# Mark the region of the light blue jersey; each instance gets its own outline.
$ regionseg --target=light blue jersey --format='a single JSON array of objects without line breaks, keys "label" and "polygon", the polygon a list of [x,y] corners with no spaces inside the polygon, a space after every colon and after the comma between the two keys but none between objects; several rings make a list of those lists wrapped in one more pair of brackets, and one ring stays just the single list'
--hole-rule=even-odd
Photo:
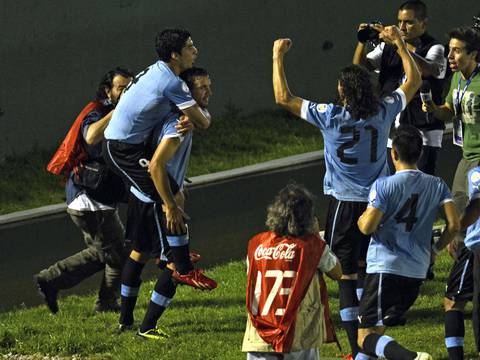
[{"label": "light blue jersey", "polygon": [[346,108],[331,104],[319,104],[305,100],[302,105],[301,117],[305,120],[319,128],[324,138],[324,153],[326,168],[326,173],[324,179],[324,193],[333,196],[338,200],[345,201],[356,201],[367,202],[370,188],[373,182],[381,176],[387,175],[387,168],[386,155],[388,137],[391,125],[395,118],[406,106],[405,95],[401,89],[397,89],[391,96],[382,99],[377,114],[366,119],[354,120]]},{"label": "light blue jersey", "polygon": [[[480,167],[476,167],[469,171],[468,176],[468,185],[469,197],[470,201],[472,201],[480,198]],[[477,221],[468,227],[466,237],[464,241],[465,245],[471,250],[476,247],[480,245],[480,219],[477,219]]]},{"label": "light blue jersey", "polygon": [[453,201],[448,187],[442,179],[424,173],[418,170],[402,170],[389,177],[382,177],[373,183],[369,196],[369,206],[380,210],[384,214],[378,228],[372,235],[367,254],[367,273],[386,273],[421,279],[425,278],[430,263],[431,253],[431,237],[433,224],[436,218],[437,210],[447,202]]},{"label": "light blue jersey", "polygon": [[181,142],[177,150],[171,159],[167,162],[167,171],[175,180],[180,189],[182,189],[190,157],[192,142],[192,130],[183,135],[178,134],[175,127],[179,118],[180,114],[176,113],[170,116],[164,123],[155,127],[153,134],[153,148],[155,149],[162,140],[168,138],[178,137]]},{"label": "light blue jersey", "polygon": [[161,61],[157,61],[146,69],[138,74],[127,87],[125,92],[122,96],[104,133],[105,138],[109,140],[118,140],[132,144],[138,144],[144,142],[157,124],[163,122],[176,106],[181,110],[194,106],[196,103],[192,97],[188,87],[168,66],[167,64]]}]

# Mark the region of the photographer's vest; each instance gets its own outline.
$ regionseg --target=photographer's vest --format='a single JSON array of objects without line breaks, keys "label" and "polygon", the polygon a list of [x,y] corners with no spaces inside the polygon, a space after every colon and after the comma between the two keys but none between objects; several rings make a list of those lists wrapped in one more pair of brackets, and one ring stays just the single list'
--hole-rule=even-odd
[{"label": "photographer's vest", "polygon": [[[396,47],[385,44],[382,56],[379,79],[382,96],[389,94],[394,91],[400,86],[404,72],[401,59],[396,51]],[[445,128],[443,121],[436,118],[428,124],[426,114],[421,110],[422,104],[418,91],[406,108],[401,114],[400,119],[400,124],[409,124],[413,125],[419,129],[424,131],[441,129]],[[442,104],[442,94],[444,79],[438,79],[432,76],[427,77],[422,78],[428,80],[431,86],[432,98],[436,104]],[[420,43],[414,52],[421,57],[425,58],[430,48],[435,45],[439,44],[436,40],[426,33],[420,37]]]},{"label": "photographer's vest", "polygon": [[[318,271],[317,267],[326,245],[317,235],[307,235],[301,238],[279,237],[272,232],[265,232],[257,235],[250,240],[248,246],[248,260],[249,270],[247,282],[246,302],[249,320],[256,330],[257,334],[277,352],[290,352],[295,338],[300,338],[303,345],[309,344],[306,348],[315,347],[324,342],[338,342],[330,316],[328,304],[328,296],[326,286],[322,276],[315,276]],[[320,281],[320,294],[316,294],[319,301],[317,310],[310,308],[308,321],[302,317],[302,324],[313,322],[307,329],[296,329],[296,323],[299,308],[309,289],[312,281]],[[316,327],[322,329],[315,333]],[[316,335],[314,339],[308,337]],[[258,348],[254,351],[263,351]],[[247,351],[252,351],[250,347]]]}]

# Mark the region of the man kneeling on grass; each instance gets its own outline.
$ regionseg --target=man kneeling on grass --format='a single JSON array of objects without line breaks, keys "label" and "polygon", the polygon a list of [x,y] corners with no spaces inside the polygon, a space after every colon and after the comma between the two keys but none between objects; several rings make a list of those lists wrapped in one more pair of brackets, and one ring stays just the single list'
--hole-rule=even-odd
[{"label": "man kneeling on grass", "polygon": [[339,280],[342,275],[340,263],[324,241],[320,237],[311,194],[305,189],[297,185],[289,185],[282,189],[268,209],[266,224],[270,231],[258,234],[249,241],[248,248],[247,308],[248,316],[242,350],[248,352],[247,359],[265,360],[282,358],[283,359],[320,359],[318,348],[324,342],[336,342],[336,336],[329,314],[327,289],[321,273],[324,272],[334,280]]},{"label": "man kneeling on grass", "polygon": [[[432,255],[433,257],[451,241],[460,228],[459,220],[449,189],[442,179],[423,173],[417,169],[417,163],[422,151],[422,138],[418,130],[409,124],[399,127],[393,139],[392,157],[396,172],[393,176],[380,178],[374,182],[370,191],[368,207],[357,222],[361,233],[372,235],[367,254],[367,272],[364,285],[364,292],[360,301],[359,316],[358,344],[362,349],[355,359],[365,360],[381,357],[391,360],[432,360],[432,356],[424,352],[416,352],[406,349],[389,336],[383,335],[386,326],[396,326],[406,324],[405,314],[418,297],[420,287],[426,276]],[[431,239],[432,227],[440,207],[445,211],[447,226],[440,239],[432,248]]]}]

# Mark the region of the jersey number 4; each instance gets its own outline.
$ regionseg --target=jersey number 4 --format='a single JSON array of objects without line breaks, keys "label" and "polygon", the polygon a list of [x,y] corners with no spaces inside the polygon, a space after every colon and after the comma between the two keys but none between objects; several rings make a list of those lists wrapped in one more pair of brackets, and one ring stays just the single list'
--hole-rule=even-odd
[{"label": "jersey number 4", "polygon": [[401,223],[405,223],[405,231],[410,232],[418,218],[416,216],[416,209],[418,201],[418,194],[414,193],[407,200],[399,211],[395,216],[395,220],[397,221],[397,224]]},{"label": "jersey number 4", "polygon": [[[267,270],[265,273],[265,278],[275,278],[275,282],[270,290],[261,310],[261,316],[265,316],[269,314],[272,305],[276,296],[288,296],[290,294],[291,288],[286,288],[282,287],[283,279],[286,278],[291,278],[293,279],[297,276],[295,271]],[[262,273],[258,270],[257,275],[254,296],[251,307],[251,312],[255,317],[259,312],[259,302],[262,291]],[[274,311],[276,316],[284,316],[285,308],[278,308]],[[288,297],[284,303],[288,303]]]},{"label": "jersey number 4", "polygon": [[[340,159],[341,162],[348,164],[358,164],[358,158],[348,157],[344,154],[345,150],[351,148],[360,141],[360,131],[353,126],[343,126],[339,128],[342,134],[352,133],[353,137],[352,139],[342,144],[337,150],[337,155]],[[370,162],[377,162],[377,152],[378,134],[378,130],[374,127],[369,125],[364,127],[366,131],[370,132],[371,141],[370,144]]]}]

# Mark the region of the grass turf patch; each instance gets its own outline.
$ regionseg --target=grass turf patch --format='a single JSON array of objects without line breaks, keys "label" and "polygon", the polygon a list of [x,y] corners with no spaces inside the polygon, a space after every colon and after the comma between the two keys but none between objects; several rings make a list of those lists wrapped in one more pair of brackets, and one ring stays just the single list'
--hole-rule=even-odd
[{"label": "grass turf patch", "polygon": [[[164,343],[138,339],[133,331],[117,334],[118,315],[113,313],[95,314],[91,311],[95,296],[70,296],[59,300],[60,312],[53,317],[44,306],[18,310],[0,314],[0,354],[38,354],[54,356],[77,356],[90,359],[129,359],[134,360],[156,358],[170,360],[187,359],[245,359],[245,354],[240,351],[246,319],[244,308],[246,268],[244,262],[238,261],[211,269],[208,273],[219,282],[219,288],[211,292],[202,292],[186,287],[179,287],[171,306],[162,317],[159,324],[171,337]],[[435,265],[436,278],[422,285],[421,294],[414,305],[407,314],[407,326],[388,330],[387,334],[393,337],[401,344],[413,350],[429,352],[436,360],[448,360],[444,342],[443,319],[444,315],[442,306],[444,290],[452,260],[444,252]],[[338,289],[335,283],[328,281],[331,308],[337,325],[337,331],[345,354],[348,348],[345,332],[338,326]],[[135,313],[137,324],[144,316],[154,282],[143,282]],[[475,357],[470,315],[466,315],[465,358]],[[321,348],[322,357],[333,358],[340,353],[335,345],[329,344]]]},{"label": "grass turf patch", "polygon": [[[246,117],[226,116],[213,119],[211,127],[206,131],[196,131],[194,135],[192,153],[189,170],[187,176],[194,176],[231,169],[291,155],[323,149],[323,143],[320,132],[315,128],[304,121],[290,115],[282,110],[259,112]],[[56,149],[35,149],[25,155],[9,156],[0,165],[0,215],[8,213],[46,205],[59,203],[65,201],[64,187],[61,183],[61,179],[48,173],[45,168],[55,150]]]}]

